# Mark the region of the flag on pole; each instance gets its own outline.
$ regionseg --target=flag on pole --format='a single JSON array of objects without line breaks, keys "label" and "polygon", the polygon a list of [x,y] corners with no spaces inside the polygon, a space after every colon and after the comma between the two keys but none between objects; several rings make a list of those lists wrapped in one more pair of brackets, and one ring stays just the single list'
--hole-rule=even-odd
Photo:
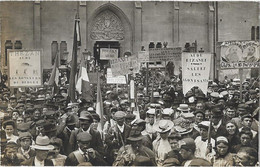
[{"label": "flag on pole", "polygon": [[100,78],[99,73],[97,73],[98,75],[97,91],[97,95],[96,108],[96,112],[100,117],[100,122],[98,128],[99,131],[103,131],[104,122],[103,111],[103,104],[101,91]]},{"label": "flag on pole", "polygon": [[48,83],[49,86],[53,86],[53,94],[58,93],[58,89],[59,77],[59,55],[57,51],[55,58],[55,60],[51,75],[49,80]]},{"label": "flag on pole", "polygon": [[91,90],[89,77],[87,71],[86,62],[83,60],[82,60],[80,65],[80,69],[77,82],[76,85],[76,89],[78,92],[78,93],[82,95],[82,98],[88,101],[92,101],[93,99],[91,95],[92,95],[92,91]]},{"label": "flag on pole", "polygon": [[75,78],[77,70],[77,50],[79,45],[80,47],[81,43],[80,36],[79,19],[78,12],[76,15],[74,29],[73,49],[72,54],[71,69],[70,73],[69,86],[69,94],[68,92],[71,101],[74,102],[76,101],[75,92],[76,88],[75,87]]},{"label": "flag on pole", "polygon": [[49,86],[54,86],[54,84],[58,85],[59,79],[59,65],[58,60],[59,56],[58,51],[55,57],[55,60],[51,75],[49,80],[48,83]]}]

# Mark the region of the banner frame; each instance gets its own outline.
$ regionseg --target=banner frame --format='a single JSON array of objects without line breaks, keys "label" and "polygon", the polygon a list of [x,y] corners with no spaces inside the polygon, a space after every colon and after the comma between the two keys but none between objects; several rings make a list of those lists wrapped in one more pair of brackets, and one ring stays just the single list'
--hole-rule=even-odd
[{"label": "banner frame", "polygon": [[[8,65],[7,63],[8,71],[8,87],[15,88],[25,88],[30,87],[34,88],[43,87],[43,70],[42,63],[43,65],[42,58],[43,49],[9,49],[7,50],[8,58]],[[10,61],[9,56],[10,58],[9,54],[10,52],[14,52],[16,51],[39,51],[40,53],[40,64],[41,68],[40,66],[41,70],[40,68],[41,83],[40,85],[24,86],[10,86]]]}]

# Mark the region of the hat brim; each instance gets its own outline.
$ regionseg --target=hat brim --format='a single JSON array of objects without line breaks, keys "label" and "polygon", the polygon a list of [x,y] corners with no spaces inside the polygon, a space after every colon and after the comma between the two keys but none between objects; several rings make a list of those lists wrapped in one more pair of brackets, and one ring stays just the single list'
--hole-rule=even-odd
[{"label": "hat brim", "polygon": [[186,109],[183,109],[179,107],[178,106],[177,110],[184,111],[190,111],[190,108]]},{"label": "hat brim", "polygon": [[168,125],[167,129],[163,130],[159,128],[159,120],[158,123],[155,124],[154,127],[155,130],[160,133],[165,133],[169,131],[174,127],[174,123],[171,121],[169,121],[169,127]]},{"label": "hat brim", "polygon": [[184,135],[192,132],[193,129],[191,127],[190,129],[182,132],[177,132],[181,135]]},{"label": "hat brim", "polygon": [[136,137],[132,136],[128,137],[127,140],[132,141],[139,141],[143,139],[143,136],[141,135]]},{"label": "hat brim", "polygon": [[39,145],[32,145],[31,148],[33,148],[37,150],[44,150],[48,151],[49,150],[53,150],[54,148],[54,146],[52,145],[43,146]]},{"label": "hat brim", "polygon": [[45,101],[45,98],[39,98],[34,101]]},{"label": "hat brim", "polygon": [[85,117],[79,117],[79,120],[88,120],[92,122],[94,120],[89,119],[91,118]]}]

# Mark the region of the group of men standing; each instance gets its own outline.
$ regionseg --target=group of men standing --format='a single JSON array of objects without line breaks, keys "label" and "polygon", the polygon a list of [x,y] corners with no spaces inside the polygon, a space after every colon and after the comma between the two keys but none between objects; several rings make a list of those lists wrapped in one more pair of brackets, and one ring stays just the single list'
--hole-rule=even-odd
[{"label": "group of men standing", "polygon": [[259,165],[258,161],[259,101],[259,81],[254,79],[243,82],[243,97],[241,101],[237,85],[233,85],[231,81],[215,82],[210,82],[207,96],[197,87],[193,87],[186,95],[182,95],[181,80],[170,80],[153,89],[151,94],[146,97],[144,87],[140,83],[137,87],[137,97],[135,109],[131,105],[128,96],[127,86],[118,88],[112,85],[103,85],[102,90],[103,97],[104,115],[98,115],[96,109],[96,100],[91,101],[78,97],[77,102],[70,102],[67,93],[67,87],[60,87],[58,94],[52,95],[51,88],[44,87],[15,94],[10,94],[10,89],[2,85],[0,90],[1,146],[1,165],[6,166],[105,166],[111,165],[116,166],[211,166],[254,166]]}]

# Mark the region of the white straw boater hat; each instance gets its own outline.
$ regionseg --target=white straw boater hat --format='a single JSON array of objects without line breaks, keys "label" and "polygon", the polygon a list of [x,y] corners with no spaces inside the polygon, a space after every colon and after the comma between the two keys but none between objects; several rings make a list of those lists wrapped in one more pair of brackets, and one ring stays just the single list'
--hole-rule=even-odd
[{"label": "white straw boater hat", "polygon": [[37,136],[35,143],[36,144],[34,144],[30,147],[33,148],[37,150],[50,150],[54,149],[54,146],[52,145],[50,145],[50,138],[49,140],[48,136]]},{"label": "white straw boater hat", "polygon": [[168,120],[161,120],[159,121],[154,124],[154,128],[157,132],[162,133],[168,132],[169,131],[173,128],[174,124],[172,121]]}]

